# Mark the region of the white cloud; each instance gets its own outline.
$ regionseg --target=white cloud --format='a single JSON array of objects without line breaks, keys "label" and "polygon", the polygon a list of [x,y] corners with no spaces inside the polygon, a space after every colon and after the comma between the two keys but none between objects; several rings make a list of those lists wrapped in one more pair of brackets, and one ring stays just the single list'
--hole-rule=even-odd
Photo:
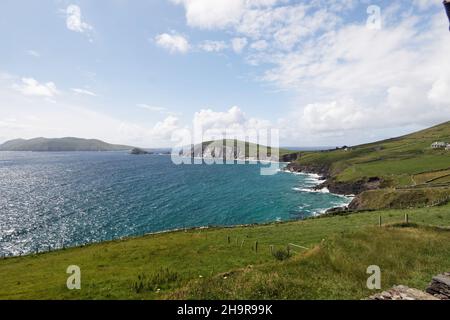
[{"label": "white cloud", "polygon": [[448,120],[450,116],[450,100],[448,94],[450,87],[450,61],[447,56],[450,51],[446,21],[442,17],[442,11],[423,18],[411,13],[385,24],[381,30],[368,30],[364,24],[341,24],[337,30],[327,31],[318,37],[308,37],[299,49],[285,52],[279,51],[263,56],[258,62],[266,62],[276,65],[265,73],[264,79],[285,90],[297,92],[299,103],[292,113],[282,121],[287,126],[291,121],[303,135],[330,132],[352,139],[357,129],[360,133],[367,129],[390,128],[400,128],[413,125],[421,128]]},{"label": "white cloud", "polygon": [[434,6],[441,6],[441,1],[429,0],[413,0],[413,4],[419,8],[421,10],[425,10],[430,8]]},{"label": "white cloud", "polygon": [[66,12],[66,25],[69,30],[76,32],[84,33],[84,32],[92,30],[93,28],[92,26],[82,20],[81,10],[79,6],[71,4],[67,7]]},{"label": "white cloud", "polygon": [[190,49],[190,45],[187,39],[181,35],[179,35],[174,33],[172,34],[164,33],[155,37],[155,41],[158,46],[167,50],[172,53],[185,53],[189,51]]},{"label": "white cloud", "polygon": [[12,87],[21,93],[26,96],[38,96],[42,97],[51,98],[59,94],[59,92],[56,87],[56,85],[52,82],[48,82],[44,84],[39,83],[38,81],[32,78],[22,78],[20,84],[14,84]]},{"label": "white cloud", "polygon": [[167,111],[167,109],[163,107],[154,106],[145,104],[137,104],[137,107],[150,111],[156,112],[160,112],[161,113]]},{"label": "white cloud", "polygon": [[96,97],[97,95],[97,94],[91,91],[85,89],[75,88],[70,89],[75,93],[81,95],[86,95]]},{"label": "white cloud", "polygon": [[0,140],[4,141],[17,138],[32,138],[42,136],[52,138],[70,136],[85,138],[97,138],[112,143],[118,143],[144,147],[165,147],[170,146],[170,135],[177,127],[177,120],[172,116],[155,125],[149,124],[136,123],[118,118],[109,113],[108,114],[97,111],[99,105],[86,105],[80,106],[71,94],[60,94],[57,105],[51,102],[50,97],[55,94],[53,86],[42,85],[34,81],[26,81],[19,86],[13,84],[21,80],[12,75],[6,74],[0,72]]},{"label": "white cloud", "polygon": [[210,109],[203,109],[194,114],[193,125],[194,131],[197,135],[199,130],[203,134],[201,138],[196,139],[196,143],[201,142],[198,140],[206,141],[208,140],[221,138],[225,132],[229,135],[233,135],[242,137],[249,133],[264,129],[268,129],[272,127],[271,122],[266,120],[248,117],[239,107],[235,106],[224,112],[217,112]]},{"label": "white cloud", "polygon": [[192,27],[198,27],[207,29],[218,28],[223,28],[236,23],[239,19],[244,7],[244,0],[213,0],[215,1],[207,0],[171,0],[175,3],[184,5],[186,12],[186,17],[188,25]]},{"label": "white cloud", "polygon": [[168,116],[167,118],[162,121],[157,123],[153,128],[152,131],[153,135],[161,139],[165,140],[170,141],[172,135],[175,131],[180,129],[180,125],[179,120],[177,117],[173,116]]},{"label": "white cloud", "polygon": [[27,54],[30,56],[37,58],[41,57],[40,56],[39,52],[38,52],[34,50],[27,50]]},{"label": "white cloud", "polygon": [[228,48],[227,44],[223,41],[217,41],[205,40],[207,41],[203,41],[199,46],[199,48],[207,52],[219,52],[224,50]]},{"label": "white cloud", "polygon": [[267,49],[268,45],[268,42],[264,40],[260,40],[251,44],[250,47],[253,49],[260,51]]},{"label": "white cloud", "polygon": [[248,44],[248,40],[245,38],[234,38],[231,40],[231,44],[234,52],[238,54],[242,52],[247,45]]},{"label": "white cloud", "polygon": [[431,102],[440,105],[445,105],[450,106],[450,78],[447,74],[447,77],[443,77],[438,79],[433,83],[431,88],[429,92],[428,93],[428,97]]}]

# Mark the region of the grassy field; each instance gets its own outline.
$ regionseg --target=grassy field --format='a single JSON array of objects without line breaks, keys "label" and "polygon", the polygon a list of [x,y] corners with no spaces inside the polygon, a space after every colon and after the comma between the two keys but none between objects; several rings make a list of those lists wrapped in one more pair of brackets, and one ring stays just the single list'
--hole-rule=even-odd
[{"label": "grassy field", "polygon": [[349,148],[347,151],[343,149],[325,152],[313,152],[303,153],[298,162],[302,164],[325,164],[330,167],[332,175],[339,181],[355,181],[367,177],[381,177],[388,181],[393,187],[415,185],[413,177],[429,172],[434,172],[436,179],[440,175],[448,175],[450,168],[450,151],[432,149],[431,144],[436,141],[446,141],[450,143],[450,121],[438,126],[398,138],[378,142]]},{"label": "grassy field", "polygon": [[381,228],[373,227],[357,231],[344,232],[329,238],[311,250],[280,263],[274,262],[259,266],[245,268],[206,279],[194,282],[170,295],[174,299],[310,299],[358,299],[367,297],[375,293],[367,288],[367,266],[376,265],[381,268],[382,282],[385,288],[400,284],[406,285],[424,290],[430,280],[430,275],[437,274],[450,268],[450,247],[448,243],[450,236],[450,230],[446,230],[399,225]]},{"label": "grassy field", "polygon": [[[360,299],[371,293],[364,289],[367,265],[379,264],[383,271],[383,289],[399,283],[408,284],[423,288],[434,274],[450,270],[450,232],[427,227],[403,228],[377,227],[380,214],[385,225],[403,222],[405,212],[409,213],[410,221],[421,226],[450,226],[450,205],[438,207],[408,210],[393,210],[363,213],[260,226],[182,231],[98,244],[35,255],[0,260],[0,299],[150,299],[183,298],[316,298],[320,299],[335,298]],[[66,287],[66,270],[69,265],[79,265],[82,273],[82,290],[70,292]],[[293,256],[285,260],[289,243],[310,248],[306,250],[291,247]],[[277,258],[271,253],[270,246],[274,248]],[[254,248],[258,241],[258,251]]]}]

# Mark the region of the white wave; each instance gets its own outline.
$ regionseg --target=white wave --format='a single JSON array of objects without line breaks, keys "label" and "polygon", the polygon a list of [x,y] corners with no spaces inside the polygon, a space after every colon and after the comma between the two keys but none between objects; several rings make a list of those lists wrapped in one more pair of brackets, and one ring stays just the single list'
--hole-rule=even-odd
[{"label": "white wave", "polygon": [[327,188],[318,189],[306,188],[300,188],[294,187],[293,190],[301,192],[316,193],[330,193],[329,189]]}]

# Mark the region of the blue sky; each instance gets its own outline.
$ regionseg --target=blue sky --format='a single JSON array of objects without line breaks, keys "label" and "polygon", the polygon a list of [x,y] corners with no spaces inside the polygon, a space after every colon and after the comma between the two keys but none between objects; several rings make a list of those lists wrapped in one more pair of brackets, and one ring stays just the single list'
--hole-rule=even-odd
[{"label": "blue sky", "polygon": [[[0,142],[13,138],[76,136],[151,147],[171,146],[174,132],[200,125],[214,134],[228,129],[242,131],[275,128],[280,129],[281,145],[302,146],[354,144],[393,136],[450,120],[450,80],[448,24],[440,1],[423,0],[407,1],[322,0],[308,1],[266,0],[121,0],[41,1],[5,0],[0,5]],[[370,5],[376,5],[380,13],[368,10]]]}]

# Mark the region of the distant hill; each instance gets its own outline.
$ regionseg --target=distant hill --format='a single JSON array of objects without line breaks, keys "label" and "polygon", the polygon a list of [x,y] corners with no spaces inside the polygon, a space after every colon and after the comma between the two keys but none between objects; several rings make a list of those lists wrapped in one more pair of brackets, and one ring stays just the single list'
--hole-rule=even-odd
[{"label": "distant hill", "polygon": [[207,158],[224,159],[222,158],[241,160],[247,159],[254,160],[254,159],[276,161],[291,161],[292,159],[288,157],[292,154],[296,155],[297,153],[291,150],[273,148],[257,144],[236,140],[218,140],[214,141],[208,141],[188,147],[183,150],[182,156],[186,157]]},{"label": "distant hill", "polygon": [[52,139],[44,138],[36,138],[27,140],[23,139],[17,139],[8,141],[1,145],[0,146],[0,151],[21,151],[50,152],[59,152],[82,151],[122,151],[134,149],[132,146],[110,144],[97,139],[85,139],[69,137],[64,138],[56,138]]}]

